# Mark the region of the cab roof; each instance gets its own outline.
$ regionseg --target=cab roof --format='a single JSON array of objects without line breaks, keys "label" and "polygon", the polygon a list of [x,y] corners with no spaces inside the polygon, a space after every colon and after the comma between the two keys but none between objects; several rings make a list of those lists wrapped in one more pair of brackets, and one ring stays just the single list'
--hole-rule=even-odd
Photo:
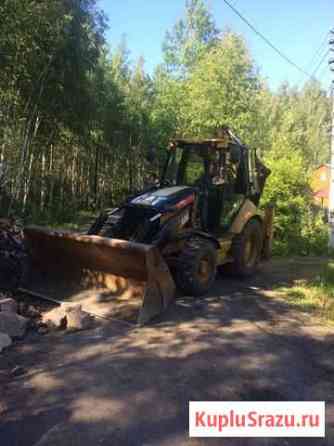
[{"label": "cab roof", "polygon": [[232,132],[229,128],[224,128],[219,131],[219,137],[214,138],[202,139],[173,139],[170,143],[170,148],[172,149],[177,147],[184,148],[201,148],[206,147],[214,149],[227,149],[230,144],[237,144],[243,146],[241,142]]}]

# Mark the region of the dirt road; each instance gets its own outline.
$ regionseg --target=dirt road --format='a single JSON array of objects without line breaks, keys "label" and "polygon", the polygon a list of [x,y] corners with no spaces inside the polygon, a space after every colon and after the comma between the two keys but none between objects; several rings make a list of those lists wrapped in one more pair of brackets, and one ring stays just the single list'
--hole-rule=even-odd
[{"label": "dirt road", "polygon": [[[254,279],[242,282],[224,277],[219,279],[209,295],[201,299],[181,298],[154,325],[140,329],[115,322],[109,322],[85,332],[64,335],[60,334],[33,337],[19,344],[5,355],[0,356],[0,446],[32,446],[43,437],[39,444],[48,445],[169,446],[196,445],[251,446],[334,445],[334,332],[317,326],[277,298],[264,296],[277,284],[292,284],[295,279],[313,276],[321,266],[319,259],[302,261],[273,261]],[[326,439],[188,439],[188,400],[326,400]],[[22,376],[10,377],[8,372],[14,365],[23,365],[25,372]]]}]

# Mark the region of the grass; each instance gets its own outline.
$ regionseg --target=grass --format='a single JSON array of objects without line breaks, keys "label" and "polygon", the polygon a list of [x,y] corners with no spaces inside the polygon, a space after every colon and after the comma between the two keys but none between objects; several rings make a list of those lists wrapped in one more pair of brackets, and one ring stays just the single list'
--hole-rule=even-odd
[{"label": "grass", "polygon": [[297,281],[293,287],[280,287],[277,289],[289,303],[292,306],[304,312],[312,314],[314,316],[318,317],[325,323],[330,324],[334,324],[334,262],[329,261],[317,278],[312,281]]}]

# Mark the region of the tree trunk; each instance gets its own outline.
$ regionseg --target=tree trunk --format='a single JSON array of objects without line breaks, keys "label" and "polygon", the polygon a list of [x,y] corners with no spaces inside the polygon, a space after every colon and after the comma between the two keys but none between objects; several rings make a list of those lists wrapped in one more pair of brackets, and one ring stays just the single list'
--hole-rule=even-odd
[{"label": "tree trunk", "polygon": [[29,195],[32,177],[32,169],[34,158],[34,153],[32,150],[29,157],[28,174],[29,175],[25,178],[24,187],[24,191],[22,205],[22,210],[23,214],[24,214],[26,210],[27,200]]},{"label": "tree trunk", "polygon": [[42,154],[41,171],[41,181],[40,200],[40,211],[43,212],[45,207],[46,184],[46,156],[44,150]]},{"label": "tree trunk", "polygon": [[98,187],[99,169],[99,155],[100,149],[98,145],[96,146],[95,155],[95,164],[94,183],[94,206],[96,210],[98,203]]},{"label": "tree trunk", "polygon": [[130,134],[129,142],[128,155],[128,159],[129,177],[129,192],[132,193],[133,189],[133,172],[132,153],[132,137]]}]

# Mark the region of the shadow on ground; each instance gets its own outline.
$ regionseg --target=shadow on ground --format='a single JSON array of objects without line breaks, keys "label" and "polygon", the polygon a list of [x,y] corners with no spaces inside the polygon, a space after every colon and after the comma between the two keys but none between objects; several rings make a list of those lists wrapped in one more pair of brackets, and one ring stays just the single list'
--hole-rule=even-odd
[{"label": "shadow on ground", "polygon": [[[6,357],[0,368],[2,374],[0,446],[32,446],[44,436],[41,445],[90,445],[127,446],[170,445],[287,446],[334,445],[334,391],[333,384],[334,362],[334,334],[317,327],[304,327],[283,301],[265,298],[262,292],[280,282],[292,284],[295,279],[315,273],[315,264],[320,268],[318,259],[313,266],[308,264],[303,276],[301,265],[293,274],[291,265],[273,264],[255,279],[242,282],[226,277],[219,279],[209,295],[195,301],[187,297],[181,298],[154,324],[145,328],[125,327],[115,321],[81,333],[50,335],[17,345]],[[188,402],[191,400],[327,400],[327,439],[188,439]],[[8,377],[7,372],[15,364],[23,365],[26,371],[24,375],[14,378]]]}]

